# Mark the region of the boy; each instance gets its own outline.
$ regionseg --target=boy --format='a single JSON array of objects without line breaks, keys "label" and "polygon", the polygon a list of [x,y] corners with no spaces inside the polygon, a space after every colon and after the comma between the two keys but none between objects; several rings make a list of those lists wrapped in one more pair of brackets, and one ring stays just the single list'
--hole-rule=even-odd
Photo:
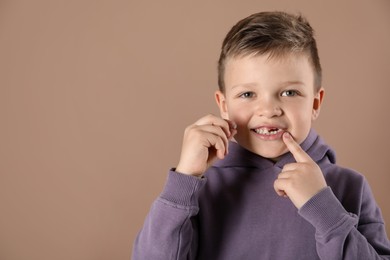
[{"label": "boy", "polygon": [[321,68],[312,28],[303,17],[280,12],[265,12],[252,15],[238,22],[227,35],[223,43],[219,64],[219,90],[215,94],[222,118],[211,115],[205,116],[186,129],[180,159],[176,168],[170,171],[166,185],[161,195],[154,203],[147,217],[143,228],[135,241],[133,255],[133,260],[178,259],[234,260],[239,259],[297,259],[301,260],[326,259],[390,259],[390,244],[386,234],[381,213],[363,176],[351,170],[336,166],[334,153],[311,128],[312,121],[318,117],[324,95],[321,85]]}]

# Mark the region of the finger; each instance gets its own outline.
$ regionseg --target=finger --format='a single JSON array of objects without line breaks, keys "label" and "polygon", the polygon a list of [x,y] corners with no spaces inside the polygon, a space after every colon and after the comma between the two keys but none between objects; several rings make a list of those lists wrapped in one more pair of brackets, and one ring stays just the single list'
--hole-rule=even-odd
[{"label": "finger", "polygon": [[222,128],[218,126],[206,125],[202,125],[204,126],[198,126],[199,130],[200,130],[207,133],[215,135],[217,137],[218,137],[223,140],[224,145],[226,152],[225,150],[225,154],[227,153],[228,143],[229,142],[228,137]]},{"label": "finger", "polygon": [[280,179],[287,179],[291,177],[291,173],[294,173],[291,171],[282,171],[278,176],[277,178]]},{"label": "finger", "polygon": [[283,135],[283,140],[285,144],[297,162],[309,162],[313,160],[311,158],[301,147],[293,138],[290,133],[286,132]]},{"label": "finger", "polygon": [[216,138],[220,138],[223,142],[224,151],[225,155],[227,153],[228,141],[226,134],[221,127],[209,125],[192,125],[188,127],[187,126],[185,133],[185,138],[192,141],[199,142],[207,149],[212,147],[217,142],[213,141],[209,141],[214,139]]},{"label": "finger", "polygon": [[230,120],[226,119],[224,119],[229,125],[230,136],[229,134],[228,138],[230,138],[236,134],[237,132],[237,124],[234,122]]},{"label": "finger", "polygon": [[287,172],[296,171],[298,167],[298,164],[296,163],[287,163],[289,164],[285,164],[282,169],[282,172]]},{"label": "finger", "polygon": [[209,158],[212,159],[214,152],[215,154],[215,156],[220,159],[223,159],[226,153],[226,147],[223,142],[224,141],[217,137],[216,138],[210,139]]},{"label": "finger", "polygon": [[228,147],[224,139],[219,136],[212,133],[207,133],[206,136],[207,143],[206,146],[209,150],[210,153],[213,149],[215,153],[215,154],[219,159],[223,159],[224,157],[227,153],[227,147]]},{"label": "finger", "polygon": [[[195,121],[195,125],[201,126],[202,125],[212,125],[221,127],[228,137],[232,136],[231,135],[231,131],[230,130],[231,128],[229,124],[230,121],[222,119],[222,118],[210,114],[204,117],[203,117],[196,122]],[[232,125],[233,127],[233,122]]]},{"label": "finger", "polygon": [[276,179],[274,183],[274,189],[276,193],[280,196],[286,197],[288,196],[284,189],[284,188],[287,184],[287,180],[283,179]]}]

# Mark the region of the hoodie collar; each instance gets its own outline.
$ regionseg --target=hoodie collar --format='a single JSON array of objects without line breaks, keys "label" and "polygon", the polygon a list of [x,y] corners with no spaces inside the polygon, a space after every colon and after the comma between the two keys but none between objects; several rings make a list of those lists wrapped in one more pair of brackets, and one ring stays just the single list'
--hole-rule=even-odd
[{"label": "hoodie collar", "polygon": [[[296,162],[293,156],[290,152],[285,153],[276,163],[266,158],[260,156],[247,150],[238,144],[234,142],[229,142],[229,154],[222,160],[216,162],[214,166],[219,167],[243,167],[265,169],[265,168],[274,167],[283,168],[285,164]],[[314,129],[311,129],[307,137],[301,144],[302,149],[316,162],[319,163],[322,159],[327,158],[331,163],[335,163],[336,159],[335,157],[335,153],[323,140],[315,131]]]}]

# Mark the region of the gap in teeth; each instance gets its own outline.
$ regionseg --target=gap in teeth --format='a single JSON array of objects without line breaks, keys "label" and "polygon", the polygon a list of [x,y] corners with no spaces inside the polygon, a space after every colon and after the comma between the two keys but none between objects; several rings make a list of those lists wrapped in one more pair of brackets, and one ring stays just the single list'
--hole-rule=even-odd
[{"label": "gap in teeth", "polygon": [[259,129],[255,129],[255,132],[259,134],[266,135],[273,135],[281,131],[281,129],[273,128],[274,129],[261,128]]}]

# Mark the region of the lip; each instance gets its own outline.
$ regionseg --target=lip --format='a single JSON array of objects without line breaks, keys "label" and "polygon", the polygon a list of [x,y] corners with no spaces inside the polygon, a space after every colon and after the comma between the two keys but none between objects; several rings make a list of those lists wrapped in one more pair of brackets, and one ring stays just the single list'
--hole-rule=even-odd
[{"label": "lip", "polygon": [[[275,125],[264,125],[260,126],[253,128],[250,129],[252,134],[254,134],[256,137],[266,141],[272,141],[279,140],[281,139],[284,132],[286,132],[286,129],[283,127]],[[279,130],[275,133],[270,134],[268,133],[264,133],[264,134],[256,132],[256,129],[264,129],[268,131],[271,130],[275,129]]]}]

